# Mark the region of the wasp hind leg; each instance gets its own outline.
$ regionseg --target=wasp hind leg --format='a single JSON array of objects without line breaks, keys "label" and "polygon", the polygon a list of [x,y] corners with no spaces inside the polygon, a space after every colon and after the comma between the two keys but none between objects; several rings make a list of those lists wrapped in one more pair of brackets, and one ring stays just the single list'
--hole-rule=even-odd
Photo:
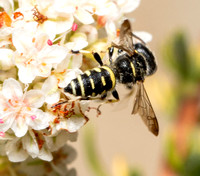
[{"label": "wasp hind leg", "polygon": [[[119,101],[119,96],[117,91],[115,89],[114,91],[113,89],[112,94],[115,99],[108,99],[100,104],[97,108],[98,115],[97,116],[101,115],[100,107],[105,104],[110,103],[114,103]],[[105,97],[107,96],[107,93],[106,95],[104,98],[105,100]]]}]

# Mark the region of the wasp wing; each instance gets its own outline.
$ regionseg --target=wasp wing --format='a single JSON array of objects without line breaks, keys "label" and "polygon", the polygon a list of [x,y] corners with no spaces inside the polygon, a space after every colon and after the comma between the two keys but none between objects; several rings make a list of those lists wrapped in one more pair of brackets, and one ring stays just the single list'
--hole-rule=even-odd
[{"label": "wasp wing", "polygon": [[141,117],[144,122],[148,128],[153,134],[157,136],[159,132],[159,127],[157,119],[152,106],[149,99],[143,84],[142,82],[138,82],[137,85],[137,90],[135,98],[134,106],[133,107],[132,114],[134,114],[138,113]]},{"label": "wasp wing", "polygon": [[119,44],[116,44],[112,42],[112,46],[125,51],[131,56],[134,54],[134,47],[132,39],[133,34],[132,33],[131,26],[129,20],[125,19],[120,28]]}]

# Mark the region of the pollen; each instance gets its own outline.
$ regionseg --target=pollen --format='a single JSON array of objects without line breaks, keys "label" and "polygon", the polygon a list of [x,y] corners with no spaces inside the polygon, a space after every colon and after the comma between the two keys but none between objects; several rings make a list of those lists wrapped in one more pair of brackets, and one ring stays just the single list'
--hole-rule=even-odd
[{"label": "pollen", "polygon": [[116,34],[117,37],[119,37],[120,33],[120,29],[117,29]]},{"label": "pollen", "polygon": [[28,109],[26,110],[31,111],[31,108],[29,107],[26,108]]},{"label": "pollen", "polygon": [[36,39],[35,40],[35,36],[32,40],[32,43],[34,43]]},{"label": "pollen", "polygon": [[5,12],[0,13],[0,28],[3,27],[4,24],[9,27],[11,26],[12,21],[9,15],[4,11]]},{"label": "pollen", "polygon": [[21,17],[23,20],[24,16],[21,12],[14,12],[14,14],[13,18],[16,19],[20,17]]},{"label": "pollen", "polygon": [[43,61],[42,66],[46,66],[46,62],[45,64]]},{"label": "pollen", "polygon": [[9,109],[7,107],[3,109],[3,111],[7,111]]}]

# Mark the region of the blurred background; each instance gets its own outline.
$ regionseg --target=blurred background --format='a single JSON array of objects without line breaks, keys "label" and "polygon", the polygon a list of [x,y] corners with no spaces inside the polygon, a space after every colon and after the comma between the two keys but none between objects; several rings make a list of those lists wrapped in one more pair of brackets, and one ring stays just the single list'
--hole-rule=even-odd
[{"label": "blurred background", "polygon": [[[152,1],[142,0],[139,8],[127,17],[132,17],[136,20],[132,25],[133,30],[140,31],[147,31],[153,35],[153,40],[147,45],[154,53],[157,59],[158,65],[158,71],[152,76],[145,80],[145,86],[159,122],[160,132],[158,138],[151,134],[143,123],[140,117],[131,115],[133,99],[135,97],[130,97],[130,102],[124,102],[126,103],[119,111],[115,106],[109,105],[102,106],[102,115],[98,118],[94,115],[87,124],[79,132],[78,142],[72,144],[77,150],[78,156],[71,166],[77,168],[77,176],[133,176],[140,175],[149,176],[200,175],[200,129],[199,125],[200,79],[200,24],[199,20],[200,12],[200,0],[194,0],[190,1],[184,0],[150,0]],[[119,87],[120,96],[126,89]]]}]

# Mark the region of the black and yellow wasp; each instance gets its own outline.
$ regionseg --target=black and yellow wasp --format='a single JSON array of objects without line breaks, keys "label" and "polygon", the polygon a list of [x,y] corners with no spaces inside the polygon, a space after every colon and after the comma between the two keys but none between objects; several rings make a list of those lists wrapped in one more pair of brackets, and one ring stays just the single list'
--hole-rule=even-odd
[{"label": "black and yellow wasp", "polygon": [[[119,100],[118,94],[115,88],[117,82],[125,85],[130,89],[135,83],[137,86],[137,90],[136,95],[134,100],[134,104],[132,114],[138,113],[142,118],[144,122],[148,128],[153,134],[157,136],[159,132],[159,128],[155,113],[153,109],[143,84],[145,77],[151,75],[156,71],[157,67],[154,56],[150,50],[146,47],[144,42],[139,38],[133,34],[131,28],[129,20],[125,20],[122,24],[120,29],[119,44],[112,43],[108,53],[110,65],[104,65],[98,53],[93,53],[93,55],[96,60],[101,66],[86,71],[82,74],[79,75],[74,79],[64,88],[64,92],[66,92],[84,98],[97,97],[95,96],[100,95],[103,100],[107,95],[108,91],[112,92],[113,97],[117,100]],[[112,58],[113,54],[114,48],[118,48],[118,56],[114,62]],[[133,37],[135,37],[142,42],[133,44]]]}]

